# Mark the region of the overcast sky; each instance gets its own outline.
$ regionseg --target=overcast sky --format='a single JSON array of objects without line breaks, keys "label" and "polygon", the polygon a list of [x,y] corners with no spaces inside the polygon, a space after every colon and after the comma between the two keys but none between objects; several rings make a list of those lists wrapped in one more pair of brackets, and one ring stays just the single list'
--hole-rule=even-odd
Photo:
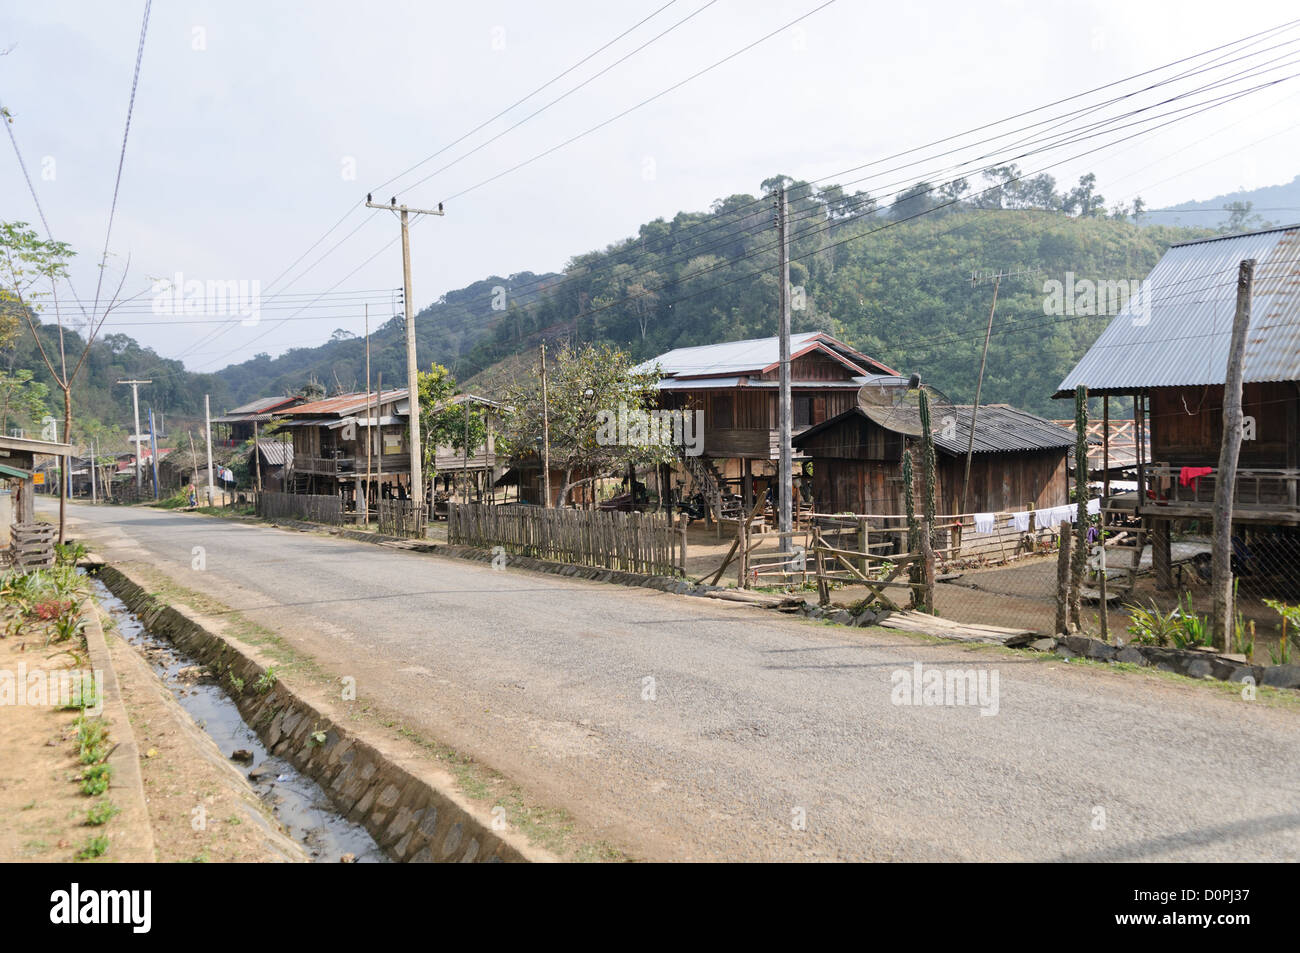
[{"label": "overcast sky", "polygon": [[[1282,23],[1295,14],[1292,2],[870,3],[840,0],[664,97],[547,156],[465,194],[461,192],[629,108],[820,5],[819,0],[681,0],[499,120],[390,185],[380,185],[457,139],[662,7],[668,0],[610,2],[168,2],[152,8],[111,244],[113,276],[129,262],[125,288],[141,303],[110,318],[110,325],[196,370],[213,370],[256,353],[321,343],[337,327],[361,331],[361,298],[389,317],[382,290],[402,284],[396,220],[389,212],[357,209],[285,278],[280,274],[370,191],[419,208],[446,200],[446,217],[424,219],[411,233],[416,305],[489,275],[561,269],[570,257],[634,234],[638,224],[738,192],[758,193],[761,180],[779,171],[811,180],[1087,89]],[[80,252],[73,276],[79,294],[94,293],[144,3],[43,1],[4,5],[0,26],[0,95],[53,233]],[[1050,170],[1063,185],[1092,170],[1108,203],[1141,195],[1151,207],[1292,180],[1300,169],[1299,79],[1121,147]],[[150,279],[181,272],[187,279],[262,282],[261,323],[185,323],[151,313]],[[11,147],[0,140],[0,219],[40,222]],[[698,9],[700,13],[492,144],[405,192],[400,191],[556,98]],[[289,321],[278,320],[333,286],[370,295],[325,299]]]}]

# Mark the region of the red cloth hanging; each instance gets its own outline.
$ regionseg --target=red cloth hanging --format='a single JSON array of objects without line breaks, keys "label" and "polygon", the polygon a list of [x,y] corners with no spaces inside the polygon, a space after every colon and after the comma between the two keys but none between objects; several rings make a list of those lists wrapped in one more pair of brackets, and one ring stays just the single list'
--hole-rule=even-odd
[{"label": "red cloth hanging", "polygon": [[1200,477],[1214,473],[1214,468],[1210,467],[1185,467],[1180,468],[1179,482],[1181,486],[1190,488],[1196,490],[1197,486],[1197,482]]}]

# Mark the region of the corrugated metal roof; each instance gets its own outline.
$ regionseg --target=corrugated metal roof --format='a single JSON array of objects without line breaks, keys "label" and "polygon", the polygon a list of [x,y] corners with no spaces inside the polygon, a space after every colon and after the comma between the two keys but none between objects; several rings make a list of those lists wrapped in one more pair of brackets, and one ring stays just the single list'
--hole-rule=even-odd
[{"label": "corrugated metal roof", "polygon": [[1244,381],[1300,380],[1300,225],[1173,245],[1151,271],[1137,300],[1130,299],[1058,388],[1058,397],[1072,392],[1080,382],[1094,392],[1128,392],[1145,388],[1207,385],[1224,383],[1236,302],[1237,271],[1241,260],[1256,259],[1251,318],[1244,363]]},{"label": "corrugated metal roof", "polygon": [[340,395],[292,407],[284,412],[286,416],[319,416],[350,413],[359,410],[364,410],[368,404],[373,406],[377,403],[384,403],[404,398],[408,395],[406,387],[387,391],[381,394],[360,392]]},{"label": "corrugated metal roof", "polygon": [[282,466],[286,464],[292,464],[293,456],[292,445],[282,441],[272,440],[257,440],[257,446],[262,458],[270,466]]},{"label": "corrugated metal roof", "polygon": [[[1048,420],[1007,405],[981,405],[975,419],[974,453],[1010,452],[1072,448],[1076,442],[1074,432]],[[970,441],[972,413],[972,405],[946,405],[935,409],[933,424],[935,449],[957,456],[965,455]],[[808,429],[793,439],[794,446],[799,447],[816,434],[839,424],[853,416],[869,419],[860,408],[855,407],[835,417]]]},{"label": "corrugated metal roof", "polygon": [[[758,373],[778,363],[780,358],[779,337],[769,337],[674,349],[637,366],[636,370],[644,372],[658,367],[665,377],[708,377]],[[893,374],[891,369],[872,358],[855,350],[824,332],[815,331],[791,334],[791,355],[820,344],[865,371],[879,370]]]},{"label": "corrugated metal roof", "polygon": [[227,411],[224,415],[212,419],[212,423],[250,422],[254,420],[261,422],[270,419],[270,412],[289,404],[303,399],[296,395],[281,395],[277,396],[261,398]]}]

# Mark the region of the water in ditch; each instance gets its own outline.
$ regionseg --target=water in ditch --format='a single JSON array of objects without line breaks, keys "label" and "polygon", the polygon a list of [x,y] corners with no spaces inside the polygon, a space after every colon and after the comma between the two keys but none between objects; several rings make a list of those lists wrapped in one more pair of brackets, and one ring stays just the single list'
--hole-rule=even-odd
[{"label": "water in ditch", "polygon": [[99,579],[91,580],[100,606],[115,619],[119,635],[141,652],[184,709],[213,740],[227,759],[237,751],[251,752],[252,760],[237,765],[249,779],[249,783],[289,835],[303,846],[309,858],[316,862],[337,862],[349,855],[357,862],[389,862],[368,831],[342,817],[316,782],[301,774],[288,760],[270,754],[254,731],[244,721],[236,705],[219,685],[207,679],[192,679],[197,663],[178,651],[171,642],[149,632],[142,623]]}]

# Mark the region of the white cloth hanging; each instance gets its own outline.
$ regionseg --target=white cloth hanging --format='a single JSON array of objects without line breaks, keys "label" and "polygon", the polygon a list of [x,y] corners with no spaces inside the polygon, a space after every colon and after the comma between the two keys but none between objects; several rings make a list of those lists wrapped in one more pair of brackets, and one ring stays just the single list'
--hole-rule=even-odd
[{"label": "white cloth hanging", "polygon": [[976,532],[984,534],[989,534],[995,532],[995,513],[976,513],[973,518]]},{"label": "white cloth hanging", "polygon": [[1087,513],[1094,516],[1100,514],[1101,510],[1101,498],[1092,498],[1087,503]]},{"label": "white cloth hanging", "polygon": [[1027,511],[1012,512],[1008,523],[1019,532],[1028,532],[1029,528],[1029,523],[1031,514]]}]

